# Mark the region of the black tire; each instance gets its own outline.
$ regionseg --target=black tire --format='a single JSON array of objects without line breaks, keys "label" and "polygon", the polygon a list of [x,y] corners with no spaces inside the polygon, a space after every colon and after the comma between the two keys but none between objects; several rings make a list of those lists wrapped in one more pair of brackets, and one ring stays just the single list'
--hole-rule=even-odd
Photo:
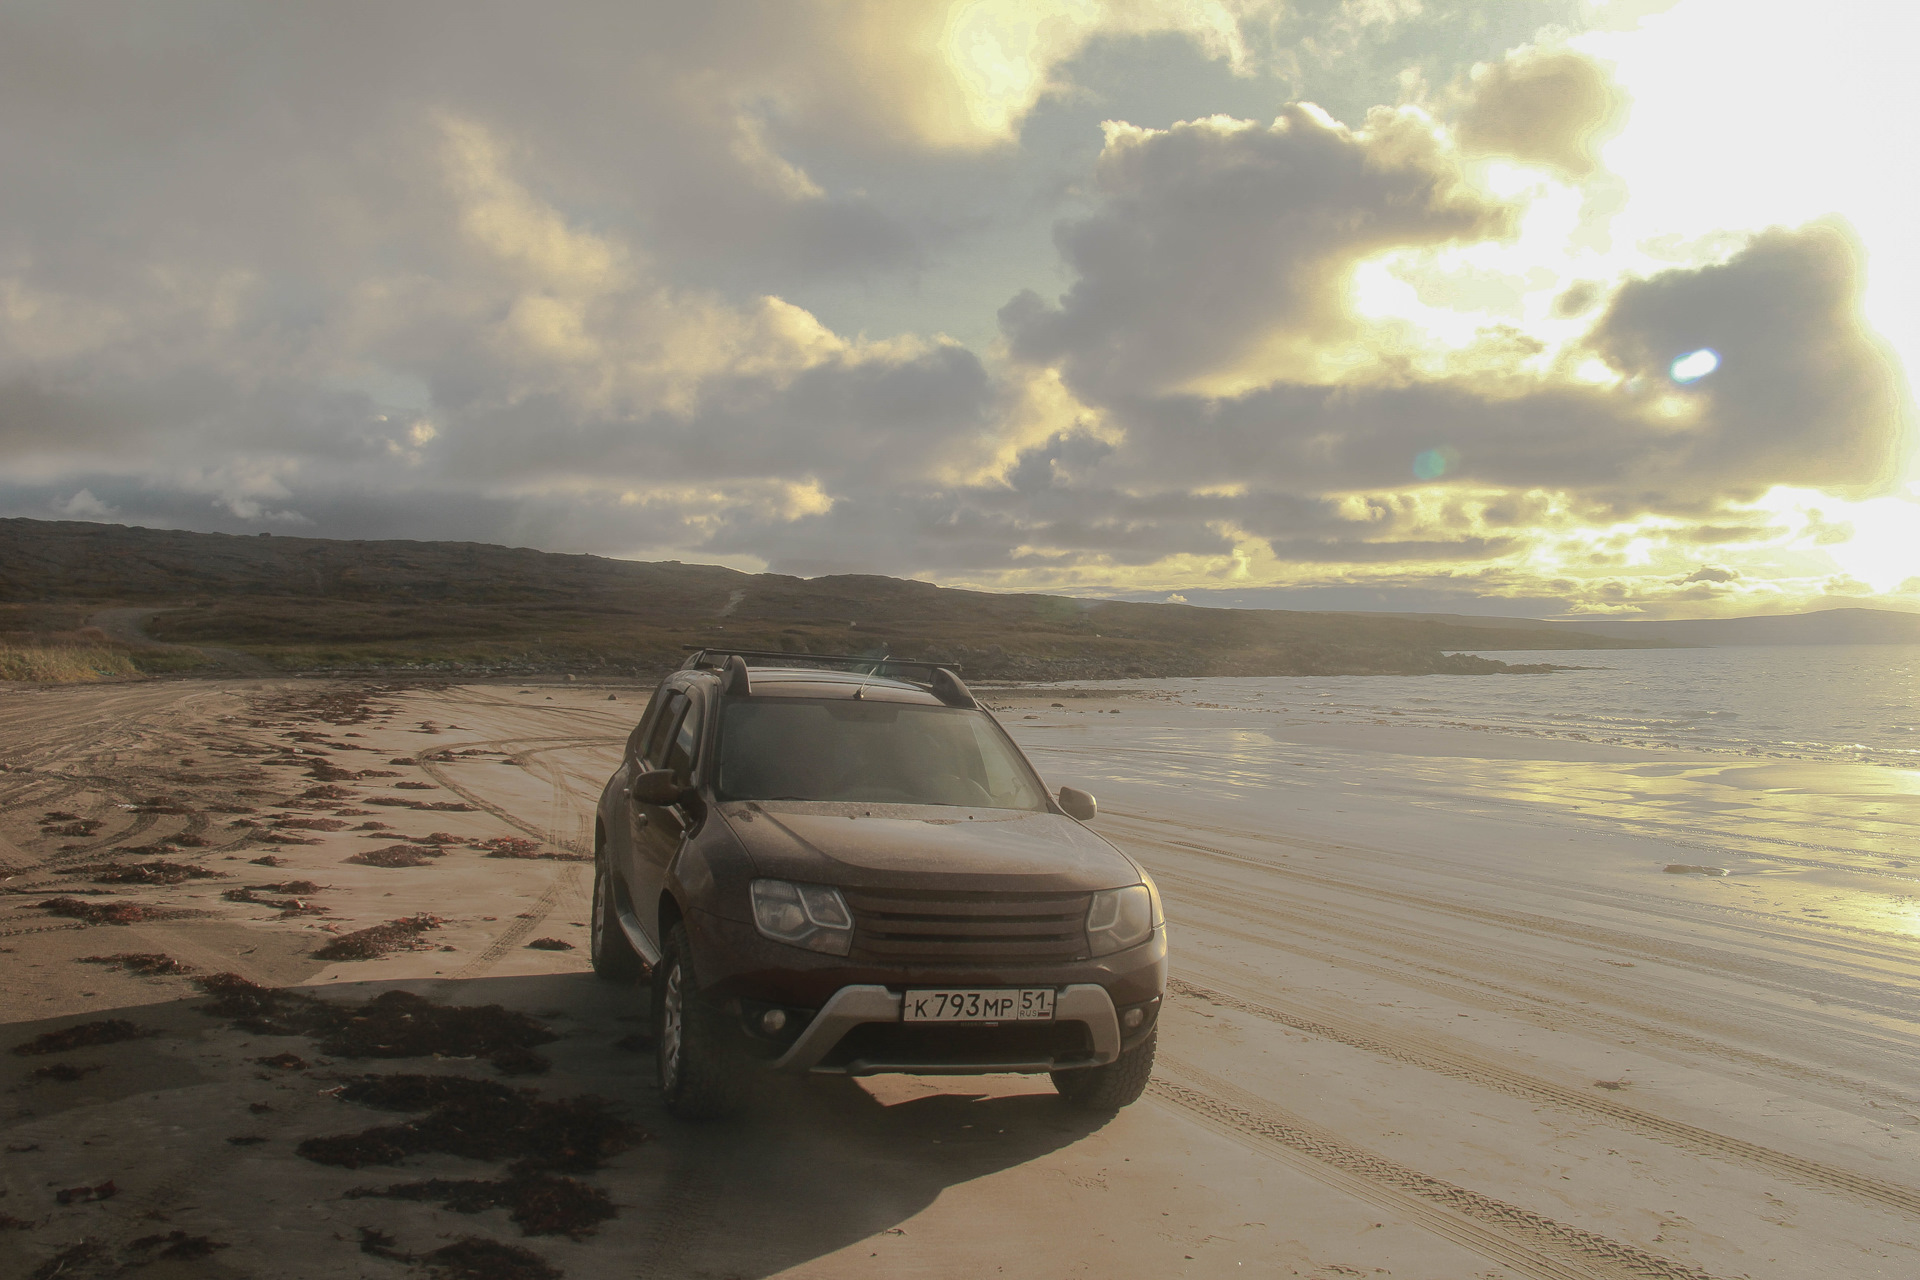
[{"label": "black tire", "polygon": [[663,955],[653,974],[652,1021],[662,1096],[667,1111],[679,1119],[697,1120],[719,1118],[735,1110],[739,1103],[743,1065],[739,1055],[729,1050],[723,1013],[699,997],[698,974],[685,925],[677,922],[667,931]]},{"label": "black tire", "polygon": [[641,973],[645,966],[619,925],[611,875],[604,858],[597,858],[595,868],[590,935],[590,958],[594,972],[602,980],[631,984]]},{"label": "black tire", "polygon": [[1115,1061],[1101,1066],[1049,1073],[1059,1095],[1070,1103],[1089,1110],[1113,1111],[1131,1104],[1141,1096],[1151,1076],[1155,1058],[1157,1027],[1144,1041],[1121,1054]]}]

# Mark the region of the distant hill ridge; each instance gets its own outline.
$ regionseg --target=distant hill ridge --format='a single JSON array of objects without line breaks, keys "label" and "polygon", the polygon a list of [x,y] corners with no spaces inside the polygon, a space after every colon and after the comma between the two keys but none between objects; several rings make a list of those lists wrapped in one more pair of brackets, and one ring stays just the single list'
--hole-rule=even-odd
[{"label": "distant hill ridge", "polygon": [[1453,617],[1212,608],[972,591],[874,575],[841,575],[809,579],[674,562],[638,562],[473,543],[209,534],[78,522],[0,519],[0,634],[78,627],[96,606],[142,606],[155,611],[147,631],[160,641],[246,653],[280,668],[652,672],[677,663],[686,644],[712,642],[796,652],[881,652],[961,663],[973,678],[1082,679],[1153,676],[1498,672],[1502,664],[1460,651],[1595,649],[1701,643],[1648,633],[1604,634],[1595,627]]}]

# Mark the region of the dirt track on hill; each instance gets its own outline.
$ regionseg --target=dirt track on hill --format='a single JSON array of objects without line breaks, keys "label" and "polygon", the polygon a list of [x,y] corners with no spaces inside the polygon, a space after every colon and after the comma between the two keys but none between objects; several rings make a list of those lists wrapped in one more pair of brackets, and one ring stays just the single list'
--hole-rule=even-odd
[{"label": "dirt track on hill", "polygon": [[[1912,1075],[1920,947],[1883,933],[1553,875],[1477,854],[1493,829],[1460,825],[1453,846],[1413,827],[1337,825],[1361,798],[1333,789],[1288,819],[1107,789],[1096,828],[1151,866],[1169,902],[1176,972],[1150,1097],[1111,1119],[1070,1111],[1040,1078],[769,1081],[745,1118],[719,1126],[680,1126],[658,1109],[640,1017],[645,991],[594,981],[585,960],[591,804],[646,696],[629,686],[499,684],[435,689],[259,678],[0,691],[0,1050],[89,1023],[127,1022],[136,1038],[0,1058],[0,1273],[103,1275],[137,1262],[142,1276],[407,1276],[414,1258],[466,1234],[530,1249],[571,1277],[1218,1276],[1611,1278],[1905,1276],[1920,1268],[1920,1094]],[[573,1177],[604,1195],[614,1215],[580,1234],[524,1236],[506,1209],[345,1194],[427,1179],[503,1179],[503,1163],[429,1150],[394,1166],[343,1168],[302,1156],[300,1143],[408,1121],[336,1096],[361,1075],[395,1072],[463,1075],[537,1090],[542,1101],[599,1095],[648,1137]],[[360,1058],[259,1019],[208,1016],[193,977],[223,972],[340,1001],[403,990],[447,1006],[504,1005],[543,1026],[545,1073],[514,1075],[479,1057]],[[1098,699],[1020,698],[1003,717],[1056,785],[1132,741]],[[320,960],[313,953],[361,930],[423,917],[406,948],[377,959]],[[99,883],[102,867],[154,864],[213,872],[173,883]],[[131,924],[93,923],[39,904],[60,900],[146,912]],[[95,961],[112,956],[165,956],[195,972],[149,974]],[[418,864],[386,867],[346,859],[401,844]]]}]

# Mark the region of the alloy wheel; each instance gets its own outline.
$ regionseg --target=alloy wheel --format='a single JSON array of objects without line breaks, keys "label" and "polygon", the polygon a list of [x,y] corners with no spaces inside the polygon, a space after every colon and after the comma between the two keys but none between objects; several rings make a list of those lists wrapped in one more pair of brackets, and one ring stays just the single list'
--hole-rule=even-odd
[{"label": "alloy wheel", "polygon": [[670,1092],[676,1087],[680,1075],[684,1033],[684,1011],[683,968],[676,956],[664,975],[665,984],[662,999],[662,1021],[660,1037],[662,1088]]},{"label": "alloy wheel", "polygon": [[590,921],[590,956],[597,966],[604,960],[606,940],[605,932],[605,915],[607,902],[608,878],[604,865],[596,867]]}]

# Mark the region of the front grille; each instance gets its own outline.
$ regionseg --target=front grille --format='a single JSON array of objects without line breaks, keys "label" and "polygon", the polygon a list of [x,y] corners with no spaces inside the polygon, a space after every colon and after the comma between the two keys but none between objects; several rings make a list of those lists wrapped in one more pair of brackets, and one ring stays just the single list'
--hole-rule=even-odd
[{"label": "front grille", "polygon": [[1019,894],[875,890],[845,890],[855,921],[853,957],[871,962],[909,965],[977,962],[983,964],[1059,963],[1083,958],[1087,949],[1085,922],[1090,896],[1084,893]]}]

